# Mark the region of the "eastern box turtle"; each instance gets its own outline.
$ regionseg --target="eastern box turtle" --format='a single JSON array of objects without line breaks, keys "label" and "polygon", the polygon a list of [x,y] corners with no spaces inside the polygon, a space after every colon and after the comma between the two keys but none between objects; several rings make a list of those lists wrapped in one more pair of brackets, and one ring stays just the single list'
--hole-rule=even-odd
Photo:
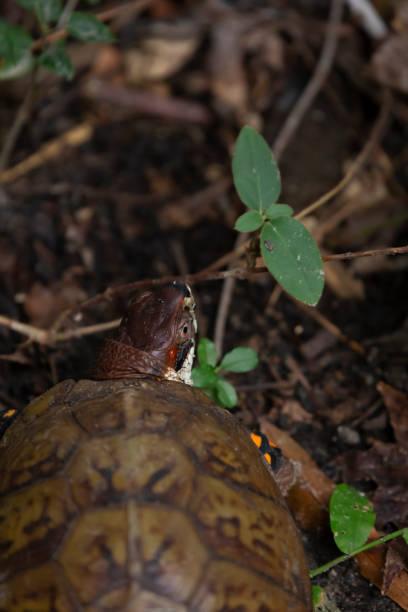
[{"label": "eastern box turtle", "polygon": [[114,340],[106,340],[97,363],[94,380],[65,380],[29,404],[6,431],[0,444],[0,611],[5,612],[148,612],[309,612],[312,608],[307,567],[298,532],[268,466],[243,426],[227,411],[213,404],[203,392],[188,385],[193,354],[195,323],[192,294],[184,284],[174,283],[155,291],[146,291],[131,304]]}]

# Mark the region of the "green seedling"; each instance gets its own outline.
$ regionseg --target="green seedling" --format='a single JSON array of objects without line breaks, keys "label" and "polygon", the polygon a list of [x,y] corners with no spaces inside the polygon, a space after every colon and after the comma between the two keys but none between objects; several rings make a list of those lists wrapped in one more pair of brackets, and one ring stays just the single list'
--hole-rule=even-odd
[{"label": "green seedling", "polygon": [[293,216],[293,209],[286,204],[277,203],[281,189],[280,173],[269,146],[260,134],[250,126],[244,126],[238,136],[233,157],[232,168],[235,187],[241,200],[250,210],[239,217],[236,222],[235,229],[241,232],[249,232],[260,230],[260,249],[267,268],[281,286],[292,296],[309,305],[316,305],[320,298],[324,287],[324,275],[323,266],[318,246],[305,226]]},{"label": "green seedling", "polygon": [[[71,60],[65,48],[65,37],[62,32],[58,42],[51,42],[44,44],[40,53],[36,54],[34,50],[34,40],[29,32],[22,27],[10,23],[0,17],[0,80],[15,78],[21,77],[37,66],[41,65],[63,78],[71,79],[74,75],[74,68]],[[60,0],[15,0],[21,7],[34,13],[36,18],[41,35],[44,39],[61,27],[65,27],[66,34],[81,41],[114,42],[114,37],[108,27],[99,21],[91,14],[76,11],[63,15],[64,8]]]},{"label": "green seedling", "polygon": [[199,365],[192,369],[192,379],[195,386],[202,389],[213,401],[222,407],[231,408],[235,406],[237,402],[237,394],[235,388],[218,373],[222,371],[227,371],[239,373],[247,372],[255,368],[258,364],[258,355],[253,349],[246,347],[238,347],[225,354],[217,367],[218,357],[217,350],[213,342],[207,338],[202,338],[199,342],[197,352]]},{"label": "green seedling", "polygon": [[[337,485],[333,493],[330,502],[330,525],[337,547],[344,554],[310,572],[310,577],[313,578],[327,571],[336,565],[366,550],[400,536],[408,543],[408,527],[398,530],[369,543],[365,543],[375,523],[376,516],[372,504],[369,499],[345,483]],[[316,604],[320,599],[321,587],[313,587],[313,594]]]}]

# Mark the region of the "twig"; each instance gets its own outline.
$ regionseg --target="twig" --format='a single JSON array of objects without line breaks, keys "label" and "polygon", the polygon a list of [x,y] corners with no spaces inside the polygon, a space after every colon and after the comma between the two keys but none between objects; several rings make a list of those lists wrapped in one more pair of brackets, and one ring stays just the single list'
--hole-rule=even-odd
[{"label": "twig", "polygon": [[371,1],[367,0],[347,0],[347,4],[349,5],[350,13],[358,19],[362,27],[373,39],[377,40],[385,37],[388,32],[387,26],[379,14],[379,13]]},{"label": "twig", "polygon": [[57,29],[61,29],[65,28],[66,25],[72,12],[74,11],[79,0],[67,0],[67,2],[61,14],[57,24]]},{"label": "twig", "polygon": [[0,156],[0,180],[4,170],[8,165],[10,157],[18,137],[22,128],[26,122],[30,114],[30,108],[32,103],[34,92],[36,85],[37,71],[35,68],[31,76],[31,81],[23,100],[20,105],[12,124],[6,135]]},{"label": "twig", "polygon": [[65,147],[69,146],[73,147],[78,146],[91,139],[94,128],[94,125],[90,123],[82,123],[69,130],[55,139],[46,143],[37,151],[16,165],[0,173],[0,182],[9,183],[15,180],[35,168],[43,164],[47,161],[57,156]]},{"label": "twig", "polygon": [[[408,252],[408,245],[398,247],[389,247],[378,249],[374,249],[365,251],[349,252],[334,254],[325,255],[321,257],[323,262],[328,262],[336,260],[346,260],[372,256],[407,254]],[[266,268],[264,261],[262,257],[258,257],[256,260],[256,270],[259,271]]]},{"label": "twig", "polygon": [[391,106],[392,97],[389,89],[384,89],[382,93],[382,101],[379,114],[374,125],[367,141],[363,148],[342,179],[331,190],[327,192],[317,200],[305,208],[294,217],[299,220],[317,209],[338,194],[351,180],[366,162],[373,151],[380,141],[385,129]]},{"label": "twig", "polygon": [[327,255],[322,257],[322,261],[344,260],[353,259],[361,257],[375,256],[380,255],[391,255],[404,254],[408,253],[408,245],[398,247],[391,247],[380,249],[376,249],[364,251],[356,252],[346,252],[344,253]]},{"label": "twig", "polygon": [[314,73],[308,84],[287,118],[280,131],[275,141],[273,149],[276,159],[279,159],[288,142],[290,141],[308,109],[323,85],[332,65],[337,45],[338,32],[341,19],[343,4],[343,0],[332,0],[325,38],[321,54]]},{"label": "twig", "polygon": [[0,325],[5,327],[22,335],[28,336],[31,340],[36,342],[40,344],[47,344],[49,334],[47,330],[42,329],[17,321],[3,315],[0,315]]},{"label": "twig", "polygon": [[82,327],[61,332],[57,332],[53,329],[48,330],[44,329],[17,321],[0,314],[0,325],[29,338],[30,341],[45,345],[53,345],[57,342],[67,341],[68,340],[109,330],[118,326],[121,319],[117,319],[99,324]]},{"label": "twig", "polygon": [[[224,280],[218,307],[215,325],[214,338],[214,342],[217,349],[218,355],[222,355],[223,342],[226,324],[229,308],[232,298],[235,286],[235,278],[231,276]],[[239,233],[234,247],[239,248],[245,241],[246,237],[246,233]],[[232,265],[231,263],[228,269],[231,269]]]}]

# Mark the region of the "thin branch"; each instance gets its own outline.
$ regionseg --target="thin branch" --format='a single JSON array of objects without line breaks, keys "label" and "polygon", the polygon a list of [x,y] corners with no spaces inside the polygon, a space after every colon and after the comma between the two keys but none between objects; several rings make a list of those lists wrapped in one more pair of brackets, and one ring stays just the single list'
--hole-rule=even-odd
[{"label": "thin branch", "polygon": [[88,122],[84,122],[74,127],[52,140],[45,143],[34,153],[12,167],[0,172],[0,182],[5,183],[9,183],[19,178],[27,173],[59,155],[67,146],[72,147],[79,146],[91,139],[94,129],[94,125]]},{"label": "thin branch", "polygon": [[337,45],[338,33],[339,27],[341,20],[343,5],[343,0],[332,0],[325,38],[320,57],[313,75],[302,94],[293,108],[282,127],[276,139],[273,149],[275,157],[278,161],[281,156],[288,143],[292,138],[304,116],[322,87],[330,71],[334,58]]},{"label": "thin branch", "polygon": [[35,68],[31,76],[31,81],[16,114],[13,122],[7,132],[0,156],[0,180],[4,170],[8,165],[10,157],[22,128],[26,122],[30,115],[31,105],[33,100],[38,71]]},{"label": "thin branch", "polygon": [[[214,335],[214,343],[217,349],[218,355],[221,355],[223,351],[223,342],[229,309],[235,286],[235,278],[230,276],[224,280],[216,316]],[[235,245],[238,249],[245,241],[246,237],[246,233],[239,233]],[[232,264],[230,264],[229,269],[232,269]]]},{"label": "thin branch", "polygon": [[393,247],[356,252],[347,252],[338,254],[334,254],[322,256],[322,260],[326,262],[336,260],[346,260],[358,258],[363,257],[375,256],[380,255],[387,255],[408,254],[408,245],[399,247]]},{"label": "thin branch", "polygon": [[25,336],[29,337],[31,340],[40,344],[48,344],[49,331],[29,325],[12,319],[3,315],[0,315],[0,325],[18,333]]}]

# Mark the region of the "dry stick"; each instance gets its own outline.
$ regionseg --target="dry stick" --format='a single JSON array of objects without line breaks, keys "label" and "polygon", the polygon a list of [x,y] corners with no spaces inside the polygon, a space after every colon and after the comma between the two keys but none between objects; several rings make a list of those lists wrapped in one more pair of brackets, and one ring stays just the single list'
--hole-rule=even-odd
[{"label": "dry stick", "polygon": [[322,259],[324,261],[343,260],[353,259],[363,257],[382,255],[392,255],[403,254],[408,253],[408,245],[398,247],[391,247],[380,249],[376,249],[364,251],[356,252],[347,252],[339,254],[334,254],[323,256]]},{"label": "dry stick", "polygon": [[334,58],[337,45],[338,33],[342,12],[343,4],[343,0],[332,0],[325,39],[323,45],[321,54],[314,73],[311,79],[287,118],[276,139],[273,149],[276,158],[278,160],[289,142],[293,137],[295,132],[307,111],[310,107],[323,85],[330,71]]},{"label": "dry stick", "polygon": [[16,142],[22,128],[30,115],[30,108],[32,103],[36,82],[37,70],[34,70],[31,77],[31,82],[27,90],[23,100],[19,108],[12,124],[6,135],[4,144],[1,151],[0,158],[0,181],[1,179],[1,174],[7,166]]},{"label": "dry stick", "polygon": [[56,157],[62,150],[68,146],[73,147],[79,146],[85,142],[89,141],[92,136],[94,129],[94,125],[90,123],[85,122],[74,127],[56,138],[44,144],[34,153],[14,166],[0,173],[0,182],[4,183],[8,183],[13,181],[27,173],[33,169]]},{"label": "dry stick", "polygon": [[[301,96],[287,118],[272,147],[277,162],[281,155],[293,137],[296,129],[302,120],[305,114],[323,85],[332,65],[337,44],[338,29],[341,19],[343,0],[332,0],[325,40],[322,48],[322,52],[313,75]],[[216,318],[214,341],[220,356],[222,352],[222,347],[228,311],[235,287],[235,279],[231,277],[224,281]],[[236,242],[234,251],[246,246],[244,235],[240,235]]]},{"label": "dry stick", "polygon": [[[230,276],[224,280],[216,316],[214,336],[214,343],[217,349],[218,355],[222,355],[223,341],[228,313],[236,282],[234,277]],[[238,248],[245,242],[247,234],[245,233],[240,233],[237,238],[235,244],[235,248]],[[231,269],[232,265],[231,263],[228,269]]]},{"label": "dry stick", "polygon": [[66,341],[74,338],[106,331],[118,326],[121,319],[118,319],[102,323],[69,330],[62,332],[56,332],[53,330],[48,330],[44,329],[17,321],[0,314],[0,325],[20,334],[28,337],[32,341],[36,342],[43,345],[52,345],[56,342]]}]

